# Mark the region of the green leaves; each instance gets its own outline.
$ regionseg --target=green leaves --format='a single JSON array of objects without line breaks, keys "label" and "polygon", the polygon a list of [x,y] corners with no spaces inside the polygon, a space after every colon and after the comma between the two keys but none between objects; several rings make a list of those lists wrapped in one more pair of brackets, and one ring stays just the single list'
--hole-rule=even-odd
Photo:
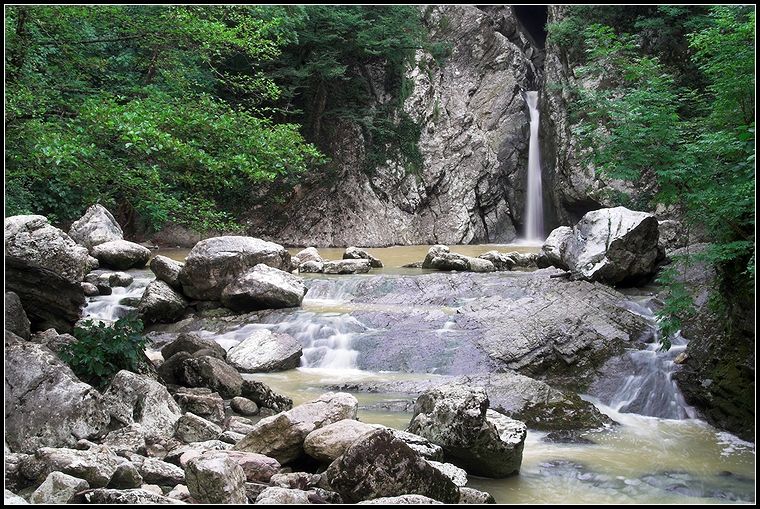
[{"label": "green leaves", "polygon": [[145,363],[144,351],[146,340],[142,335],[143,323],[133,313],[118,320],[111,326],[89,320],[74,329],[73,334],[77,341],[64,346],[60,354],[61,358],[68,364],[79,378],[97,387],[105,387],[117,372],[123,369],[138,372]]}]

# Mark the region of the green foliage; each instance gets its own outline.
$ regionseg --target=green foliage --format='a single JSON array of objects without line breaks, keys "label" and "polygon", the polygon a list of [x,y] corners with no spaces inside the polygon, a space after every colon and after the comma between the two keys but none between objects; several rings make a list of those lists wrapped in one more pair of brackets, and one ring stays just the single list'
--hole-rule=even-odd
[{"label": "green foliage", "polygon": [[[752,298],[755,257],[754,217],[755,199],[754,44],[755,10],[740,6],[714,6],[707,17],[700,12],[690,17],[682,7],[660,8],[668,16],[658,21],[653,18],[639,19],[635,25],[645,32],[663,24],[683,30],[689,26],[695,32],[681,35],[688,43],[691,66],[701,74],[689,87],[679,86],[673,74],[688,69],[688,65],[668,66],[646,48],[644,36],[619,33],[611,26],[587,24],[582,36],[586,63],[576,69],[577,77],[597,85],[593,87],[577,87],[572,91],[578,100],[573,103],[574,131],[579,138],[588,162],[608,177],[636,182],[655,176],[656,192],[651,193],[649,207],[659,204],[676,204],[685,211],[688,222],[706,230],[713,242],[703,257],[714,265],[723,281],[731,281],[735,298]],[[668,287],[669,297],[660,315],[666,336],[679,328],[682,320],[689,315],[690,297],[683,286],[666,273],[659,281]]]},{"label": "green foliage", "polygon": [[[281,18],[260,16],[257,8],[246,6],[18,6],[6,8],[6,182],[9,195],[5,214],[36,212],[60,222],[76,219],[91,203],[100,202],[115,209],[121,217],[136,217],[156,229],[169,220],[197,228],[239,229],[235,218],[254,204],[279,199],[287,190],[282,182],[291,183],[323,159],[314,146],[305,143],[296,124],[276,124],[263,116],[263,105],[279,98],[280,90],[263,71],[264,63],[276,57],[285,39]],[[278,188],[272,193],[256,193],[256,189]],[[248,62],[244,69],[235,66],[238,61]]]},{"label": "green foliage", "polygon": [[72,369],[79,378],[97,387],[105,387],[119,370],[138,372],[145,364],[144,352],[146,340],[142,335],[143,323],[136,315],[130,314],[118,320],[111,326],[89,320],[74,329],[73,334],[77,341],[65,346],[60,353],[61,357]]},{"label": "green foliage", "polygon": [[[661,334],[661,350],[668,350],[671,345],[670,338],[682,328],[683,322],[695,315],[693,297],[684,284],[678,277],[678,270],[674,264],[660,272],[656,282],[665,288],[664,306],[656,312]],[[673,261],[677,263],[689,264],[690,260],[686,257]]]}]

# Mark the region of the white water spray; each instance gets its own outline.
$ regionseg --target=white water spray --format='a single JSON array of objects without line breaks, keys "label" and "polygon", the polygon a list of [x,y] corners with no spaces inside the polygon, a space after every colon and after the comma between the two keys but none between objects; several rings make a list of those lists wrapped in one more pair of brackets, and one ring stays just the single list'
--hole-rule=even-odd
[{"label": "white water spray", "polygon": [[525,234],[528,241],[544,241],[543,208],[540,153],[539,138],[539,124],[538,91],[527,91],[526,96],[526,101],[529,107],[530,117],[530,130],[528,176],[528,181],[525,212],[526,222],[526,230]]}]

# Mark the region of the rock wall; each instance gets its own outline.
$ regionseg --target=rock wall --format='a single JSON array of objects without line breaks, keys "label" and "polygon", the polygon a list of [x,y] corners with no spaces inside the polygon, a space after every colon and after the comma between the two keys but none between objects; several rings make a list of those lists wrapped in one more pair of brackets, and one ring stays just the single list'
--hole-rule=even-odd
[{"label": "rock wall", "polygon": [[[334,126],[335,134],[328,150],[339,169],[336,179],[311,186],[274,214],[252,213],[250,229],[258,236],[267,236],[285,244],[326,246],[501,242],[512,241],[521,222],[526,174],[529,131],[529,113],[521,92],[534,89],[539,81],[536,65],[544,57],[521,33],[519,24],[509,6],[492,6],[482,9],[472,6],[429,6],[423,8],[425,21],[433,40],[450,42],[452,51],[440,67],[429,53],[418,51],[417,67],[409,71],[407,78],[413,81],[413,89],[402,108],[422,129],[419,144],[423,165],[418,173],[395,161],[389,161],[370,175],[364,173],[365,141],[360,128],[349,122],[341,122]],[[390,100],[379,79],[373,85],[378,103]]]}]

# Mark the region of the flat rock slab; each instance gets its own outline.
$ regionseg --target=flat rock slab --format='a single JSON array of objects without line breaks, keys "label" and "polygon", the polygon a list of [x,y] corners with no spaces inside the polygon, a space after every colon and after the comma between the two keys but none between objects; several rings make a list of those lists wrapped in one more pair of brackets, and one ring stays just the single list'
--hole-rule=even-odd
[{"label": "flat rock slab", "polygon": [[302,353],[302,347],[300,342],[288,334],[275,333],[267,329],[262,329],[255,331],[240,343],[229,350],[227,356],[227,361],[239,370],[245,372],[260,372],[281,371],[293,369],[299,366]]}]

